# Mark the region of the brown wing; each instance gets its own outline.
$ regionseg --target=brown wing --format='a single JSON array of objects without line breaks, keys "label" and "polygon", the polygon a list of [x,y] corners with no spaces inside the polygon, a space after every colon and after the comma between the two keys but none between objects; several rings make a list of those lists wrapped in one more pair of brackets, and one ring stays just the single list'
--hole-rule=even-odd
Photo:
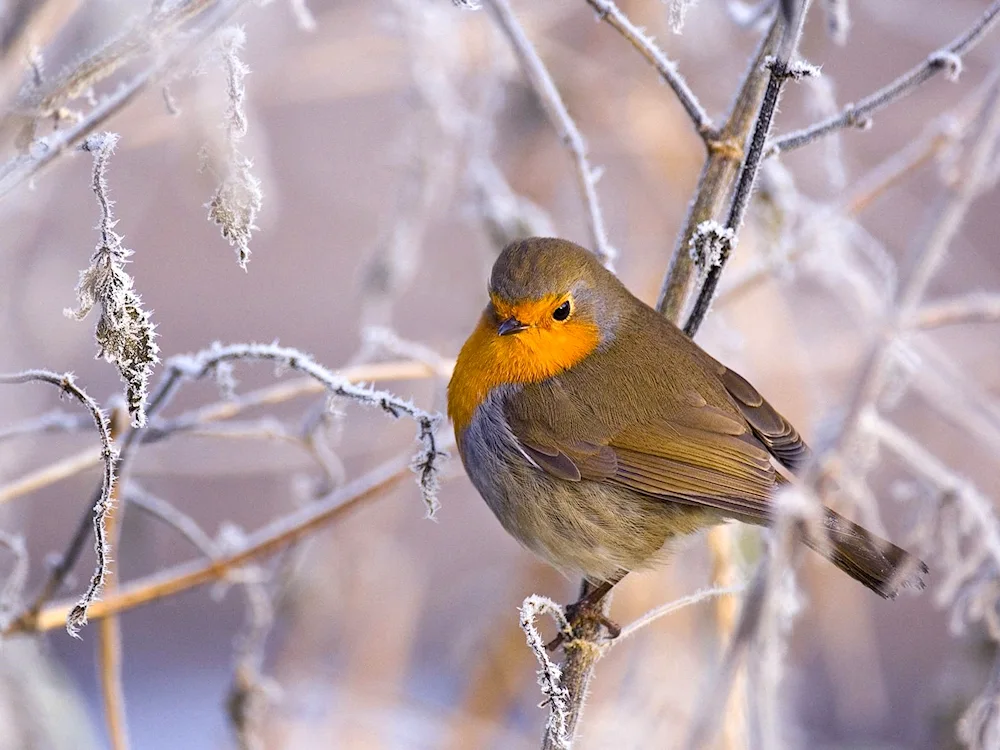
[{"label": "brown wing", "polygon": [[719,375],[721,382],[735,402],[754,434],[778,460],[790,470],[795,471],[809,460],[811,453],[808,447],[791,424],[767,402],[751,384],[739,375],[719,364]]},{"label": "brown wing", "polygon": [[[560,414],[558,426],[537,418],[538,410],[515,405],[507,410],[508,422],[526,454],[545,472],[567,481],[593,480],[610,483],[674,502],[710,507],[750,522],[763,523],[768,516],[768,497],[775,483],[775,472],[767,451],[738,416],[706,404],[693,393],[681,403],[664,405],[660,417],[612,431],[603,431],[599,421],[575,411],[568,400],[556,391],[545,394],[560,403],[544,412]],[[524,418],[534,412],[535,418]]]}]

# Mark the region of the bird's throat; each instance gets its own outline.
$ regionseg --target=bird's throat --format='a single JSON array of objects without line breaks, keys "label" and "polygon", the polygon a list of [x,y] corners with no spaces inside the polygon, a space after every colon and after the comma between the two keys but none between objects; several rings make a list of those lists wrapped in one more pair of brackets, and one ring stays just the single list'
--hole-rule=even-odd
[{"label": "bird's throat", "polygon": [[507,336],[499,336],[492,315],[486,312],[460,352],[448,390],[448,411],[457,431],[462,433],[471,421],[476,410],[494,388],[504,385],[538,383],[559,374],[576,365],[596,349],[600,341],[600,334],[597,326],[587,321],[569,321],[545,327],[535,326],[519,333]]}]

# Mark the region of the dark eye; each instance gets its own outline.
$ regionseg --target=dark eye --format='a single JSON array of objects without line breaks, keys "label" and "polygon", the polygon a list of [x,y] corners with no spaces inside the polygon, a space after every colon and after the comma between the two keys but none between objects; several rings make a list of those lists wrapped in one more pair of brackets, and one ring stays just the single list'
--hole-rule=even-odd
[{"label": "dark eye", "polygon": [[568,299],[554,310],[552,314],[553,319],[557,321],[564,321],[569,317],[571,310],[571,305]]}]

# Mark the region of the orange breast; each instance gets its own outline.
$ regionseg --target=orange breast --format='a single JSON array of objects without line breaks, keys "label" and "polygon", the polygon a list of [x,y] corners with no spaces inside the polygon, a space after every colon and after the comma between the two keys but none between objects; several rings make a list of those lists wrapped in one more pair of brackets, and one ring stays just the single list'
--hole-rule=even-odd
[{"label": "orange breast", "polygon": [[476,410],[494,388],[502,385],[536,383],[557,375],[572,367],[594,351],[600,342],[600,334],[596,325],[587,321],[571,320],[564,323],[540,324],[514,335],[498,336],[494,319],[488,307],[459,354],[448,390],[448,412],[458,435],[467,428]]}]

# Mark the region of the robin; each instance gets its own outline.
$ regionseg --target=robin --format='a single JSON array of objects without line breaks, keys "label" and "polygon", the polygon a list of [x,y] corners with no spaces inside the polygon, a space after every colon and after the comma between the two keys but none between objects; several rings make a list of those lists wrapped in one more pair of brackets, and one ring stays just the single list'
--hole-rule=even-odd
[{"label": "robin", "polygon": [[[777,486],[788,481],[776,470],[775,461],[794,473],[810,459],[810,450],[796,430],[746,380],[711,357],[668,320],[634,296],[585,249],[562,239],[532,238],[508,244],[494,264],[489,285],[489,302],[460,353],[448,389],[448,407],[462,461],[472,482],[506,530],[522,544],[565,573],[582,575],[590,584],[589,593],[573,606],[596,613],[596,603],[630,571],[646,568],[662,560],[671,540],[731,519],[754,525],[767,525],[774,519],[770,497]],[[923,587],[924,562],[825,507],[823,540],[806,533],[803,541],[853,578],[884,598],[893,598],[903,586]],[[615,624],[603,620],[615,636]]]}]

